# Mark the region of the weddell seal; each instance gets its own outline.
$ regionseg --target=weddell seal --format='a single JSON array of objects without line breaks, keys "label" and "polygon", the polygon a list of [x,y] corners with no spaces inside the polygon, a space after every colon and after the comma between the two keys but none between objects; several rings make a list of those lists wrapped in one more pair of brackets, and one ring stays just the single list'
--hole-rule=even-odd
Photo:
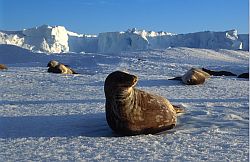
[{"label": "weddell seal", "polygon": [[77,73],[72,69],[66,65],[63,64],[58,62],[59,61],[51,60],[47,65],[47,67],[49,67],[47,71],[51,73],[55,73],[70,74],[79,74]]},{"label": "weddell seal", "polygon": [[7,70],[8,69],[6,65],[2,64],[0,64],[0,70]]},{"label": "weddell seal", "polygon": [[183,109],[176,107],[176,108],[166,99],[160,96],[154,95],[138,89],[134,88],[138,80],[138,77],[121,71],[115,71],[108,75],[105,81],[104,85],[104,89],[106,100],[105,107],[106,115],[106,119],[109,126],[113,131],[119,134],[124,135],[152,134],[154,134],[165,130],[172,129],[176,125],[177,119],[176,113],[183,112]]},{"label": "weddell seal", "polygon": [[176,77],[168,80],[179,80],[183,82],[185,84],[190,85],[194,85],[203,84],[207,78],[208,79],[210,76],[211,75],[206,72],[198,68],[192,68],[186,72],[183,76],[179,77]]},{"label": "weddell seal", "polygon": [[227,71],[216,71],[203,68],[202,67],[202,71],[204,71],[213,76],[237,76],[237,75],[231,72]]},{"label": "weddell seal", "polygon": [[182,77],[182,80],[184,84],[191,85],[203,84],[207,78],[211,77],[210,76],[209,74],[202,70],[197,68],[191,68],[190,70],[185,73]]}]

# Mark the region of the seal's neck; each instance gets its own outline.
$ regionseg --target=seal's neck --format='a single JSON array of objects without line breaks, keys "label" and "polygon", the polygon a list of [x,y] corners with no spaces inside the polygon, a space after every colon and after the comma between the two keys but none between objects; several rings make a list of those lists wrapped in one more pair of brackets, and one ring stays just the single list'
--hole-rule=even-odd
[{"label": "seal's neck", "polygon": [[133,109],[133,105],[134,105],[136,100],[135,97],[135,92],[133,88],[129,89],[120,93],[117,93],[113,96],[116,98],[113,98],[111,102],[113,102],[113,112],[118,118],[118,119],[122,120],[127,118],[130,113]]}]

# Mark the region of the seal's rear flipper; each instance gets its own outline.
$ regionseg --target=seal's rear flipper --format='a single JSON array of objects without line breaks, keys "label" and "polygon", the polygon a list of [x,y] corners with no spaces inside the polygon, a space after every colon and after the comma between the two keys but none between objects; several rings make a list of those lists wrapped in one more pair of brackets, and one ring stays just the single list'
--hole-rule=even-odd
[{"label": "seal's rear flipper", "polygon": [[185,111],[181,106],[173,105],[172,105],[175,110],[177,114],[180,113],[184,113]]},{"label": "seal's rear flipper", "polygon": [[177,77],[169,79],[167,80],[177,80],[182,81],[182,77],[180,76],[181,77]]}]

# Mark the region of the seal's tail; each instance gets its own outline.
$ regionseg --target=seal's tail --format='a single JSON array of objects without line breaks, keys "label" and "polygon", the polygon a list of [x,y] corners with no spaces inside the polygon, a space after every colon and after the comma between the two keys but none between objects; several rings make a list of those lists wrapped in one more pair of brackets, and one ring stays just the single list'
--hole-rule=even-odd
[{"label": "seal's tail", "polygon": [[186,111],[184,109],[179,106],[175,105],[172,105],[174,108],[177,114],[180,113],[184,113]]}]

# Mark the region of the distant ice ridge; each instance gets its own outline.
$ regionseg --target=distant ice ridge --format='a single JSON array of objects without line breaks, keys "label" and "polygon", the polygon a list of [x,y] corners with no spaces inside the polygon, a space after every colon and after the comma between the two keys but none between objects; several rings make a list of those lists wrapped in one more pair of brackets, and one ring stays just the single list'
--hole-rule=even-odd
[{"label": "distant ice ridge", "polygon": [[222,32],[213,32],[209,31],[183,34],[175,34],[164,32],[158,32],[132,29],[124,32],[107,32],[96,35],[91,35],[79,34],[68,31],[62,26],[54,26],[42,25],[42,26],[29,29],[25,29],[21,31],[0,31],[0,44],[9,44],[14,45],[34,51],[39,51],[49,53],[79,52],[90,52],[94,53],[98,52],[103,53],[115,53],[123,51],[130,51],[154,49],[164,49],[172,47],[187,47],[194,48],[217,49],[245,50],[249,50],[249,34],[238,34],[236,29]]},{"label": "distant ice ridge", "polygon": [[89,35],[79,34],[68,31],[62,26],[54,26],[52,27],[47,25],[43,25],[38,27],[27,29],[20,31],[0,31],[0,44],[7,44],[14,45],[37,52],[37,51],[49,53],[53,53],[76,52],[83,52],[81,51],[89,52],[93,52],[97,51],[97,36],[93,35]]},{"label": "distant ice ridge", "polygon": [[51,27],[47,25],[42,26],[29,29],[25,29],[21,31],[15,32],[9,32],[1,31],[0,34],[0,43],[3,44],[7,44],[16,45],[30,50],[37,51],[52,53],[56,53],[67,52],[69,51],[67,30],[63,27],[59,26],[53,27]]}]

